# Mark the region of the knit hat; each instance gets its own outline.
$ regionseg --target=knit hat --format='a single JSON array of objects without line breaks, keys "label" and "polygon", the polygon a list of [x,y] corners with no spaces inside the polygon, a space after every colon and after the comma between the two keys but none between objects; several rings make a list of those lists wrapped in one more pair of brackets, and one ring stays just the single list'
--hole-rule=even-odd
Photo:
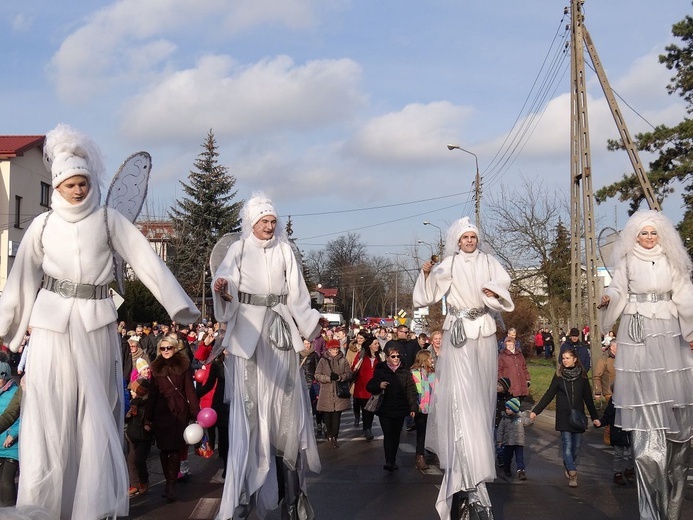
[{"label": "knit hat", "polygon": [[580,335],[580,333],[578,329],[574,327],[570,329],[568,336],[571,337],[579,337]]},{"label": "knit hat", "polygon": [[505,407],[509,409],[515,413],[518,413],[520,410],[520,402],[518,398],[512,398],[505,402]]},{"label": "knit hat", "polygon": [[149,365],[145,359],[143,358],[138,358],[135,363],[135,367],[138,373],[142,371],[144,369],[149,367]]},{"label": "knit hat", "polygon": [[247,204],[247,214],[251,227],[255,225],[260,219],[268,215],[277,216],[277,213],[270,199],[269,199],[262,195],[258,195],[250,199]]},{"label": "knit hat", "polygon": [[140,378],[136,380],[131,382],[129,386],[131,390],[135,392],[138,397],[142,397],[146,396],[149,392],[150,385],[150,381],[144,378]]},{"label": "knit hat", "polygon": [[11,368],[8,362],[10,357],[4,352],[0,352],[0,378],[6,381],[12,378],[12,373]]},{"label": "knit hat", "polygon": [[45,164],[52,177],[52,185],[55,190],[66,179],[79,175],[83,176],[90,180],[93,187],[97,187],[103,172],[103,165],[101,153],[98,147],[90,138],[69,126],[61,124],[54,129],[47,133],[44,145],[44,158]]},{"label": "knit hat", "polygon": [[498,379],[498,383],[503,387],[504,391],[509,391],[511,384],[511,382],[509,378],[505,377],[500,377],[502,378]]},{"label": "knit hat", "polygon": [[328,350],[334,348],[340,348],[341,344],[339,340],[331,339],[326,342],[326,349]]}]

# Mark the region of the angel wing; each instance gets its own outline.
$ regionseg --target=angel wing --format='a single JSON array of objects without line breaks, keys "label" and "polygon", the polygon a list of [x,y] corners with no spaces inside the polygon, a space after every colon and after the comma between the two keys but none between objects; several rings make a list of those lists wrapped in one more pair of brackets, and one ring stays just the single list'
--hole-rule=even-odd
[{"label": "angel wing", "polygon": [[[116,173],[108,190],[105,202],[106,206],[116,209],[127,218],[130,222],[134,223],[142,208],[147,194],[148,184],[152,164],[151,155],[146,152],[142,151],[133,154],[124,161]],[[115,277],[119,291],[124,294],[124,260],[111,248],[113,253]]]},{"label": "angel wing", "polygon": [[612,260],[613,248],[620,237],[619,232],[613,228],[609,227],[606,227],[599,233],[597,241],[598,249],[601,260],[610,277],[614,277],[612,270],[614,266],[609,264]]}]

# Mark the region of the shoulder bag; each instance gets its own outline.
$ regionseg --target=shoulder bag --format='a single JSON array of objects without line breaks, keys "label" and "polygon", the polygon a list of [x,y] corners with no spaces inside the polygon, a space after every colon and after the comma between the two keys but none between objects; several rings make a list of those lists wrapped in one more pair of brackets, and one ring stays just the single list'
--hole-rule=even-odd
[{"label": "shoulder bag", "polygon": [[384,391],[379,394],[374,394],[370,396],[365,406],[364,405],[364,409],[370,412],[374,413],[378,411],[382,403],[384,396]]},{"label": "shoulder bag", "polygon": [[574,429],[580,432],[586,431],[588,422],[587,418],[583,410],[576,409],[572,407],[573,399],[569,393],[565,379],[563,381],[569,401],[571,407],[569,419],[569,425]]}]

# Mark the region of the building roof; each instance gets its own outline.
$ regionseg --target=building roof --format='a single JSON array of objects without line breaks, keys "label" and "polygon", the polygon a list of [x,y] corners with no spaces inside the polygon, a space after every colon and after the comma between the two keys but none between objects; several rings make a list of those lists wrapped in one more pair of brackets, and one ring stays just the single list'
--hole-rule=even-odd
[{"label": "building roof", "polygon": [[164,241],[169,240],[172,238],[174,231],[172,221],[162,221],[150,220],[148,221],[139,221],[135,223],[136,227],[142,232],[145,237],[151,241]]},{"label": "building roof", "polygon": [[338,292],[337,288],[316,288],[315,291],[322,293],[324,297],[331,298],[336,298]]},{"label": "building roof", "polygon": [[14,135],[0,135],[0,159],[8,159],[20,156],[22,156],[26,151],[36,147],[43,147],[45,136],[43,135],[22,136]]}]

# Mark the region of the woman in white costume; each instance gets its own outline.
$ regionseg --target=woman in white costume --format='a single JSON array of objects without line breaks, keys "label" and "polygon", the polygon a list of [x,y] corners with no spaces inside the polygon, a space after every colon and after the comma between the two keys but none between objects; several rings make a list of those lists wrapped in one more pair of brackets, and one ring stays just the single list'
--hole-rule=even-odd
[{"label": "woman in white costume", "polygon": [[100,151],[91,140],[67,126],[60,125],[46,136],[44,156],[52,176],[52,211],[39,215],[26,231],[0,301],[0,336],[11,338],[10,347],[15,352],[28,326],[33,328],[21,417],[20,457],[22,462],[17,506],[40,506],[63,520],[94,520],[128,515],[128,477],[123,450],[123,383],[120,338],[116,331],[117,312],[108,291],[108,284],[114,279],[113,250],[118,252],[175,320],[189,322],[198,319],[198,311],[138,229],[117,211],[100,207],[99,181],[103,173]]},{"label": "woman in white costume", "polygon": [[496,322],[489,312],[512,311],[514,306],[509,293],[510,277],[496,259],[478,250],[479,230],[465,217],[452,224],[446,236],[446,256],[440,264],[434,266],[430,261],[424,263],[414,289],[413,302],[415,307],[431,306],[445,295],[449,310],[443,326],[443,340],[436,366],[437,380],[436,392],[432,398],[427,438],[427,445],[438,454],[441,466],[445,471],[436,504],[440,518],[456,520],[473,512],[483,518],[493,518],[490,501],[485,482],[492,481],[496,477],[493,431],[496,395],[497,367]]},{"label": "woman in white costume", "polygon": [[631,443],[635,462],[640,514],[641,519],[675,520],[680,518],[693,436],[693,308],[693,286],[691,282],[691,261],[678,233],[664,215],[655,211],[642,211],[634,214],[626,225],[614,252],[614,277],[601,299],[601,327],[607,331],[620,316],[620,323],[617,335],[619,348],[615,363],[616,374],[613,401],[616,411],[614,424],[631,433]]},{"label": "woman in white costume", "polygon": [[260,520],[280,503],[284,520],[311,520],[314,515],[306,494],[305,470],[321,471],[313,427],[311,405],[300,368],[299,352],[304,349],[302,336],[310,341],[319,334],[324,322],[317,310],[311,309],[309,292],[303,279],[301,266],[277,221],[277,213],[270,200],[261,194],[255,194],[244,207],[242,215],[242,237],[230,247],[224,260],[216,271],[213,283],[215,317],[227,325],[222,344],[228,353],[225,362],[227,373],[225,394],[230,406],[228,463],[221,505],[217,519],[246,519],[255,505]]}]

